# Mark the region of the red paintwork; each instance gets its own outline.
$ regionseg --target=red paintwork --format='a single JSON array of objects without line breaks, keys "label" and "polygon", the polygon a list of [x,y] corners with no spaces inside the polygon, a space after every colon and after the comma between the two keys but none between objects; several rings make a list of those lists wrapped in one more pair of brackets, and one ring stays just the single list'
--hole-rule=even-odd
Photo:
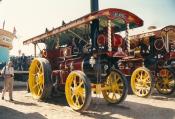
[{"label": "red paintwork", "polygon": [[161,77],[165,77],[168,76],[168,73],[166,69],[161,69],[163,70],[159,70],[161,71],[159,72]]},{"label": "red paintwork", "polygon": [[107,42],[106,36],[104,34],[100,34],[97,39],[97,44],[100,46],[105,46]]},{"label": "red paintwork", "polygon": [[122,72],[123,73],[126,75],[131,75],[135,69],[142,66],[143,64],[143,59],[141,58],[133,58],[129,57],[127,58],[126,58],[123,60],[120,61],[122,62],[119,66],[119,68]]},{"label": "red paintwork", "polygon": [[70,57],[72,54],[72,48],[70,47],[62,47],[64,48],[60,47],[59,49],[51,50],[45,51],[47,50],[43,50],[42,54],[42,58],[43,57],[47,58],[46,57],[49,59],[56,58],[56,57],[63,58],[65,54],[66,57]]},{"label": "red paintwork", "polygon": [[52,76],[56,76],[59,77],[60,81],[60,82],[57,83],[65,84],[67,76],[68,76],[70,72],[74,70],[78,70],[83,71],[83,59],[81,58],[75,58],[69,57],[71,58],[65,58],[65,60],[57,60],[56,63],[52,64],[51,63],[52,68],[56,66],[58,67],[53,69],[56,69],[52,71]]},{"label": "red paintwork", "polygon": [[110,52],[106,52],[106,54],[110,57],[120,58],[120,59],[128,56],[126,52],[122,51],[112,51]]},{"label": "red paintwork", "polygon": [[117,34],[114,34],[112,40],[112,46],[113,48],[117,48],[122,45],[122,43],[124,39],[122,38],[123,37]]},{"label": "red paintwork", "polygon": [[59,49],[53,50],[43,50],[42,52],[42,56],[47,59],[48,59],[51,65],[52,71],[52,77],[58,77],[59,81],[58,80],[59,85],[65,84],[67,76],[68,76],[70,72],[74,70],[78,70],[83,71],[83,59],[80,57],[74,58],[72,55],[72,47],[60,47]]},{"label": "red paintwork", "polygon": [[170,52],[170,57],[171,59],[175,59],[175,52]]}]

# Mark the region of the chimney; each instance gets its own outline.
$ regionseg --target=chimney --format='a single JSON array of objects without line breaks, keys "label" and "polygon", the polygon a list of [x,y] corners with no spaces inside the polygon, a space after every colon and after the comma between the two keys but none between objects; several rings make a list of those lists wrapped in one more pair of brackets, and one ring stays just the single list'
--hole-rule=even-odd
[{"label": "chimney", "polygon": [[[98,36],[99,28],[99,21],[100,20],[96,19],[92,21],[91,28],[91,43],[92,41],[91,45],[92,43],[92,48],[91,49],[92,51],[96,50],[97,46],[97,42],[96,41]],[[98,11],[99,9],[99,7],[98,0],[91,0],[91,13],[94,12]]]},{"label": "chimney", "polygon": [[91,13],[99,10],[99,7],[98,0],[91,0]]}]

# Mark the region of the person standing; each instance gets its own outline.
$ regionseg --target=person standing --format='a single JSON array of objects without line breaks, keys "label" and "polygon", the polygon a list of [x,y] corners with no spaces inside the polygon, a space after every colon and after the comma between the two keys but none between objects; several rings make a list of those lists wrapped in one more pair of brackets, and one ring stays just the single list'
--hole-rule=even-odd
[{"label": "person standing", "polygon": [[13,90],[14,74],[14,69],[12,65],[13,65],[11,61],[9,61],[6,66],[4,66],[1,72],[1,73],[4,78],[4,89],[2,91],[2,100],[4,100],[4,96],[7,91],[9,91],[9,97],[10,101],[14,101],[13,100],[12,94]]},{"label": "person standing", "polygon": [[22,55],[20,59],[21,63],[21,67],[20,67],[22,71],[26,71],[27,70],[26,66],[27,62],[27,58],[23,52]]}]

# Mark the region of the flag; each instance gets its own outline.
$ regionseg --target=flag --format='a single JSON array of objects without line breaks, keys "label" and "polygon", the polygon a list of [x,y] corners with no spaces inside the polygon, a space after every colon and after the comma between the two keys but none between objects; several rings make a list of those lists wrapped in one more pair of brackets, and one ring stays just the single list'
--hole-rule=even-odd
[{"label": "flag", "polygon": [[14,26],[13,33],[16,37],[16,28]]},{"label": "flag", "polygon": [[5,27],[5,19],[3,22],[3,30]]}]

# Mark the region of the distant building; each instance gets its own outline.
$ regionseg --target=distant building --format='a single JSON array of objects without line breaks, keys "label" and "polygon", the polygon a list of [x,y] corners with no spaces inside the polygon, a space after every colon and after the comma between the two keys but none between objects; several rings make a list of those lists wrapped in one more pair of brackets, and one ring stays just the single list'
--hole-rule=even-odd
[{"label": "distant building", "polygon": [[8,61],[9,59],[9,50],[11,50],[13,48],[12,43],[12,42],[15,37],[16,36],[12,33],[3,29],[0,29],[0,67],[1,69],[1,65],[2,65]]}]

